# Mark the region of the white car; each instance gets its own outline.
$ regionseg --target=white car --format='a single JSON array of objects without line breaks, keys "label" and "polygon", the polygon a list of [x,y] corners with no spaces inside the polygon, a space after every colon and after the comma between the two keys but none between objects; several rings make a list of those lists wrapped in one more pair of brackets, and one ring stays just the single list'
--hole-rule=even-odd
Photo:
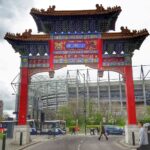
[{"label": "white car", "polygon": [[146,123],[142,126],[146,127],[150,126],[150,123]]},{"label": "white car", "polygon": [[143,126],[148,129],[149,132],[150,130],[150,123],[145,123]]}]

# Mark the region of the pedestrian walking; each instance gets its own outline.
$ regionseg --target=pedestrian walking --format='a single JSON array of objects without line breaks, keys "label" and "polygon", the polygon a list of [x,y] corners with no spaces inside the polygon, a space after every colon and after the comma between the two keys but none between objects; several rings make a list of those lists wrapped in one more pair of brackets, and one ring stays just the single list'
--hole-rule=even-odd
[{"label": "pedestrian walking", "polygon": [[139,134],[139,148],[138,146],[137,150],[149,150],[147,149],[148,147],[148,137],[147,130],[146,130],[144,126],[143,128],[143,122],[139,122],[138,125],[139,129],[140,127]]},{"label": "pedestrian walking", "polygon": [[72,134],[76,135],[74,134],[76,134],[76,130],[74,126],[72,129]]},{"label": "pedestrian walking", "polygon": [[108,138],[105,131],[104,125],[101,125],[101,129],[99,139],[98,137],[99,140],[99,142],[103,134],[105,137],[107,141],[108,139]]},{"label": "pedestrian walking", "polygon": [[97,126],[96,131],[97,129],[97,136],[98,134],[99,136],[100,130]]},{"label": "pedestrian walking", "polygon": [[90,130],[90,135],[95,135],[95,130],[96,129],[92,128]]}]

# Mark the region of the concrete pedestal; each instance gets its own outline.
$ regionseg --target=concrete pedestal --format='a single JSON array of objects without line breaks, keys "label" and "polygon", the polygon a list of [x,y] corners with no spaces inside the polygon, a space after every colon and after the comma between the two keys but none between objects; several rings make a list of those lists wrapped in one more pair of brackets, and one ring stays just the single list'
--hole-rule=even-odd
[{"label": "concrete pedestal", "polygon": [[138,145],[139,143],[139,129],[137,125],[126,125],[125,128],[125,143],[130,145],[134,145],[133,144],[135,140],[135,145]]},{"label": "concrete pedestal", "polygon": [[21,142],[23,146],[24,145],[27,144],[31,142],[30,133],[29,126],[27,125],[16,125],[18,126],[14,126],[13,139],[13,144],[21,145],[20,144]]}]

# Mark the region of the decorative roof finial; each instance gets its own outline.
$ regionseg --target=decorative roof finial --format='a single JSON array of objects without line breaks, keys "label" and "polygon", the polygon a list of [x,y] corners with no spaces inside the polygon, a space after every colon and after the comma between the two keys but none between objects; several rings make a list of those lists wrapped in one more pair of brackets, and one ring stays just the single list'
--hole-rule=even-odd
[{"label": "decorative roof finial", "polygon": [[22,36],[25,37],[30,37],[32,32],[32,29],[29,29],[28,32],[26,28],[25,32],[22,33]]},{"label": "decorative roof finial", "polygon": [[103,6],[102,7],[102,3],[101,5],[97,4],[96,5],[96,10],[101,12],[105,10]]},{"label": "decorative roof finial", "polygon": [[53,12],[55,10],[55,6],[53,4],[52,8],[50,5],[49,8],[48,7],[47,12]]},{"label": "decorative roof finial", "polygon": [[121,28],[120,28],[122,33],[131,33],[131,31],[126,27],[121,26]]}]

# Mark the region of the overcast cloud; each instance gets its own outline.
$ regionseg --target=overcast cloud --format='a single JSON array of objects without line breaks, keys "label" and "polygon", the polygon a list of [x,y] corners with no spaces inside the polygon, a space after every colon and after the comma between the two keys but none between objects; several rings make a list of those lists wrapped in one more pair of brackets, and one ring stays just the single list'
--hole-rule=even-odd
[{"label": "overcast cloud", "polygon": [[33,4],[33,0],[23,1],[25,0],[0,0],[0,38],[3,38],[6,32],[14,32],[14,28],[15,29],[17,25],[17,21],[22,18],[22,19],[24,18],[25,19],[28,14],[29,16],[29,11],[31,7]]},{"label": "overcast cloud", "polygon": [[[20,59],[19,54],[14,53],[14,51],[9,43],[3,39],[6,32],[13,32],[11,33],[22,32],[26,29],[32,28],[33,33],[37,33],[36,25],[31,15],[29,14],[32,7],[39,8],[48,8],[49,5],[56,5],[56,10],[79,9],[95,9],[95,4],[99,3],[104,5],[104,7],[111,7],[116,5],[121,6],[122,10],[121,14],[120,14],[116,23],[116,31],[120,31],[120,26],[127,26],[131,29],[140,29],[147,28],[150,33],[150,17],[149,13],[150,7],[150,0],[0,0],[0,99],[3,99],[5,104],[5,109],[14,109],[14,102],[15,98],[12,95],[13,91],[10,84],[14,77],[18,74],[20,65]],[[141,47],[140,51],[136,51],[133,58],[133,65],[150,64],[150,36],[144,42]]]}]

